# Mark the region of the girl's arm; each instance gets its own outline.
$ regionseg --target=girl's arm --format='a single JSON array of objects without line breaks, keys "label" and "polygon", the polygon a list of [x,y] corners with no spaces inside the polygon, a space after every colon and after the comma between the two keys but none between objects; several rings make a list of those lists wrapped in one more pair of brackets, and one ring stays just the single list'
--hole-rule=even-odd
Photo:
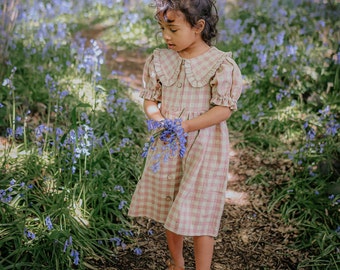
[{"label": "girl's arm", "polygon": [[182,126],[185,132],[190,132],[202,129],[221,123],[221,122],[226,120],[231,116],[232,112],[230,108],[229,107],[221,106],[215,106],[210,109],[210,110],[203,114],[195,118],[188,120],[186,120],[182,122]]},{"label": "girl's arm", "polygon": [[156,120],[154,121],[159,121],[164,120],[164,118],[160,111],[158,106],[158,102],[156,101],[146,100],[145,98],[143,105],[145,113],[149,119]]}]

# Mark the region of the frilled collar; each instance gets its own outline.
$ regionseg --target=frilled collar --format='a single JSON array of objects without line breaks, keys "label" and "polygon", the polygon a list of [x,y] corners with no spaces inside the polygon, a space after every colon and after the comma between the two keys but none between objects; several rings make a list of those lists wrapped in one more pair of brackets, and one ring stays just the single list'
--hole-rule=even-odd
[{"label": "frilled collar", "polygon": [[156,49],[154,52],[154,60],[155,70],[159,78],[162,83],[162,85],[169,86],[173,85],[177,80],[180,72],[181,64],[183,63],[185,68],[186,76],[190,84],[194,87],[202,87],[209,83],[209,82],[216,72],[216,71],[227,57],[232,57],[230,52],[227,53],[219,50],[215,47],[211,47],[207,52],[201,55],[194,58],[188,59],[181,58],[178,53],[172,50],[164,49]]}]

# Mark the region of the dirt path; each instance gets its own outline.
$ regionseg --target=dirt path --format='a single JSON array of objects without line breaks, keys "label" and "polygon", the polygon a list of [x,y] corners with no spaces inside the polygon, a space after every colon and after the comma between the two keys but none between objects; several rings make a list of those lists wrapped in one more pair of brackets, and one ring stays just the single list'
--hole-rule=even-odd
[{"label": "dirt path", "polygon": [[[289,246],[297,232],[291,227],[283,224],[278,215],[267,211],[269,197],[272,191],[278,183],[287,180],[285,174],[290,168],[290,162],[274,159],[266,156],[251,149],[239,148],[231,146],[231,159],[229,180],[225,207],[220,232],[216,241],[212,270],[244,270],[269,269],[278,270],[297,269],[297,265],[303,255],[290,249]],[[113,262],[98,262],[99,268],[109,270],[123,270],[127,269],[138,270],[159,270],[166,269],[165,262],[169,259],[163,227],[155,222],[141,219],[136,221],[134,230],[138,232],[136,236],[136,244],[120,251]],[[145,54],[137,51],[123,51],[115,52],[110,49],[108,55],[116,56],[107,60],[108,67],[114,71],[116,77],[129,86],[129,92],[133,100],[140,104],[141,100],[138,96],[138,92],[142,87],[142,71],[145,60]],[[192,238],[185,238],[184,254],[187,270],[195,269],[194,263]],[[235,145],[242,140],[242,134],[231,131],[231,143]],[[136,246],[140,247],[143,253],[138,256],[134,254],[133,250]],[[259,183],[263,180],[264,184],[256,184],[256,178]],[[261,178],[260,173],[267,176]]]}]

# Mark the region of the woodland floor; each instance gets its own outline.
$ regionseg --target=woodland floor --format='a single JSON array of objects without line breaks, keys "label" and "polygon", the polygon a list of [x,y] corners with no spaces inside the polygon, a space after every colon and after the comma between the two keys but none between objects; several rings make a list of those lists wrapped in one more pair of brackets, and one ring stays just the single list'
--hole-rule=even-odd
[{"label": "woodland floor", "polygon": [[[242,134],[231,131],[230,138],[232,144],[231,151],[230,171],[226,201],[219,234],[216,239],[215,250],[213,259],[212,270],[262,270],[297,269],[298,262],[303,259],[306,255],[290,248],[297,233],[293,227],[283,223],[278,214],[267,211],[270,194],[282,181],[287,181],[287,172],[292,168],[289,160],[276,159],[254,149],[242,147],[236,147],[242,140]],[[152,269],[159,270],[166,269],[166,262],[169,258],[163,226],[149,220],[136,220],[135,229],[138,233],[136,237],[138,246],[144,251],[139,257],[133,253],[132,247],[119,251],[113,262],[97,262],[100,269],[113,270],[141,270]],[[116,56],[108,61],[109,69],[118,71],[118,78],[129,86],[130,93],[137,104],[141,102],[138,96],[138,91],[141,87],[143,66],[145,61],[145,54],[137,51],[127,51],[113,52]],[[195,269],[193,250],[193,243],[191,238],[186,238],[184,245],[184,254],[187,270]],[[266,176],[265,184],[254,183],[256,178],[260,173]],[[154,232],[152,236],[148,233],[150,229]],[[110,51],[107,55],[112,55]]]},{"label": "woodland floor", "polygon": [[[243,147],[237,147],[242,140],[242,134],[230,131],[231,150],[230,172],[225,206],[219,234],[216,239],[215,250],[213,259],[212,270],[280,270],[297,269],[297,264],[309,254],[290,249],[297,232],[292,226],[284,224],[277,213],[268,211],[269,198],[274,189],[281,183],[288,180],[287,173],[291,168],[290,160],[285,160],[273,158],[273,153],[269,155],[251,148]],[[161,270],[166,269],[166,262],[169,258],[163,226],[149,220],[136,220],[134,231],[137,231],[135,246],[139,246],[143,251],[142,255],[138,256],[133,253],[133,246],[119,251],[113,261],[92,261],[98,269],[111,270]],[[117,52],[107,48],[109,56],[116,55],[107,60],[109,69],[118,71],[118,78],[129,86],[129,92],[136,105],[140,105],[141,100],[138,96],[138,91],[141,87],[143,66],[145,61],[145,53],[136,51],[123,51]],[[186,262],[186,270],[195,270],[193,251],[193,243],[191,238],[186,238],[184,245],[184,255]],[[88,32],[83,32],[83,36],[90,38],[98,38],[101,30],[92,29]],[[262,180],[258,174],[266,175]],[[151,228],[153,234],[148,234]]]}]

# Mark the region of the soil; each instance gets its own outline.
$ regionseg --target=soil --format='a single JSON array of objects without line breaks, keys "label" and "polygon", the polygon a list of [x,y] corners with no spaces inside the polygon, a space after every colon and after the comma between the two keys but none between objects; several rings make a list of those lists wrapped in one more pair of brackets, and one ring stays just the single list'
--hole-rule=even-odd
[{"label": "soil", "polygon": [[[287,173],[292,167],[291,161],[273,158],[273,153],[269,154],[245,147],[238,147],[242,141],[242,135],[230,130],[231,150],[230,172],[225,206],[219,234],[215,242],[215,250],[211,270],[263,270],[267,269],[280,270],[297,269],[298,263],[307,255],[290,248],[298,232],[291,225],[285,224],[277,213],[268,211],[269,200],[272,192],[282,181],[288,181]],[[99,269],[114,270],[123,270],[127,269],[138,270],[152,269],[159,270],[166,269],[166,262],[169,258],[164,230],[161,224],[156,223],[151,220],[140,219],[135,221],[134,227],[136,242],[125,249],[119,251],[113,261],[100,261],[94,262]],[[110,69],[116,71],[116,77],[129,86],[129,92],[133,100],[140,104],[141,100],[138,96],[138,92],[142,87],[142,72],[146,55],[141,51],[113,51],[109,49],[108,55],[115,54],[114,58],[107,59],[107,63]],[[186,270],[195,269],[193,245],[192,238],[187,237],[184,244],[184,255],[186,262]],[[143,250],[141,255],[134,254],[134,247],[139,247]]]}]

